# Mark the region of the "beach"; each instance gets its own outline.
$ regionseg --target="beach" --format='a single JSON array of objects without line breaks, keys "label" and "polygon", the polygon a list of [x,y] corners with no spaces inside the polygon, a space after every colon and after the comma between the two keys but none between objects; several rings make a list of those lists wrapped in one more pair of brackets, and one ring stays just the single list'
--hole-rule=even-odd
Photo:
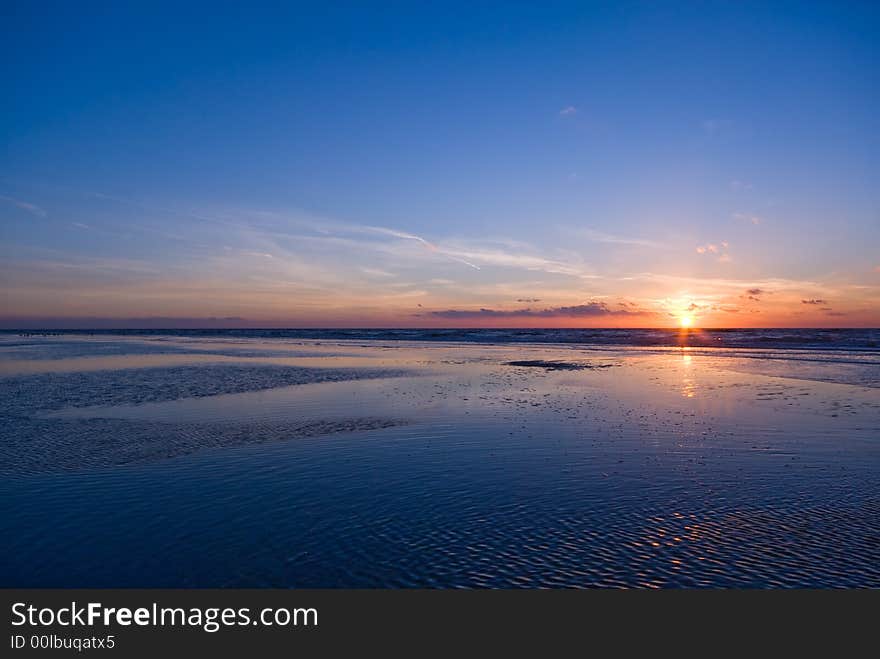
[{"label": "beach", "polygon": [[0,579],[6,587],[406,587],[450,588],[619,587],[880,587],[880,359],[876,348],[852,338],[819,345],[816,334],[782,344],[739,337],[684,342],[589,339],[552,342],[485,334],[478,340],[456,335],[345,336],[133,334],[0,335],[0,527],[4,558]]}]

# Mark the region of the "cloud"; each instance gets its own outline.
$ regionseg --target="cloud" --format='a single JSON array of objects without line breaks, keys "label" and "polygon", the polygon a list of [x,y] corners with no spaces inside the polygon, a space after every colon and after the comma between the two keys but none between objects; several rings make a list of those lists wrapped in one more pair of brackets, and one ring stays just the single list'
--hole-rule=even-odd
[{"label": "cloud", "polygon": [[707,243],[702,245],[698,245],[695,249],[696,253],[702,255],[713,255],[718,257],[717,260],[721,263],[728,263],[732,261],[732,257],[728,253],[729,244],[726,240],[719,243]]},{"label": "cloud", "polygon": [[393,229],[383,227],[371,226],[365,226],[364,229],[370,231],[403,239],[412,240],[419,242],[436,251],[436,246],[425,239],[417,235]]},{"label": "cloud", "polygon": [[376,269],[395,271],[390,266],[413,266],[414,251],[405,243],[416,243],[437,259],[457,262],[477,271],[489,266],[542,272],[582,279],[597,277],[577,253],[564,254],[559,249],[560,259],[554,259],[538,254],[530,245],[508,241],[450,241],[435,243],[418,234],[382,226],[352,224],[307,216],[270,213],[248,213],[243,216],[239,211],[236,218],[214,220],[228,230],[238,231],[239,240],[250,245],[265,247],[280,257],[285,254],[292,258],[309,258],[311,254],[301,254],[308,245],[307,252],[337,253],[341,249],[351,254],[345,260],[355,262],[371,259],[372,263],[362,264]]},{"label": "cloud", "polygon": [[732,180],[730,183],[730,187],[734,190],[740,191],[741,190],[752,190],[753,186],[751,183],[738,180]]},{"label": "cloud", "polygon": [[[511,252],[499,249],[476,247],[465,247],[461,248],[445,247],[443,253],[459,259],[467,263],[477,261],[485,265],[518,268],[529,270],[580,277],[586,277],[591,276],[584,269],[575,265],[534,255]],[[480,269],[475,264],[471,266]]]},{"label": "cloud", "polygon": [[760,298],[768,292],[761,288],[751,288],[746,290],[745,295],[741,296],[741,297],[758,302],[761,302]]},{"label": "cloud", "polygon": [[[472,317],[475,324],[516,325],[649,325],[693,304],[728,324],[761,308],[768,323],[794,318],[829,324],[845,321],[824,316],[832,298],[855,324],[876,316],[877,286],[849,287],[846,272],[823,281],[787,280],[751,276],[734,279],[731,267],[714,265],[729,249],[719,233],[696,234],[706,256],[686,258],[690,243],[669,238],[671,253],[654,252],[646,247],[660,244],[646,239],[668,237],[653,225],[649,234],[613,223],[596,226],[609,232],[595,231],[589,222],[576,241],[577,223],[557,227],[562,239],[550,235],[505,233],[480,238],[467,233],[450,236],[441,224],[425,228],[399,219],[400,226],[381,220],[359,225],[300,213],[221,208],[198,213],[209,220],[190,221],[191,212],[182,221],[157,220],[159,213],[138,213],[134,219],[145,228],[164,231],[171,226],[181,239],[164,243],[162,255],[137,249],[138,264],[85,258],[78,252],[40,253],[14,245],[6,245],[7,263],[0,267],[0,277],[13,292],[7,308],[23,314],[82,312],[99,316],[140,317],[241,316],[255,322],[283,318],[288,323],[395,323],[422,304],[422,322],[453,325]],[[128,254],[126,245],[137,245],[141,227],[102,221],[71,217],[89,224],[96,233],[125,228],[119,254]],[[862,276],[875,281],[875,262],[862,264]],[[762,294],[748,299],[750,289],[773,292],[764,306]],[[621,258],[628,251],[640,258]],[[460,267],[456,258],[473,265]],[[9,205],[7,215],[19,212]],[[622,303],[634,299],[636,307]],[[813,307],[801,302],[817,300]]]},{"label": "cloud", "polygon": [[559,112],[559,116],[569,116],[573,115],[577,113],[577,109],[574,105],[569,105],[562,108]]},{"label": "cloud", "polygon": [[[296,212],[292,213],[237,209],[200,211],[196,213],[140,204],[136,206],[157,213],[165,213],[198,221],[194,231],[203,232],[207,225],[220,226],[226,235],[233,231],[238,243],[247,245],[256,251],[272,252],[279,259],[315,261],[312,257],[317,248],[325,252],[344,250],[352,254],[346,261],[373,259],[375,263],[363,264],[379,270],[389,270],[389,262],[412,264],[413,252],[405,246],[406,241],[416,243],[438,258],[456,262],[478,271],[487,266],[537,271],[583,279],[598,278],[577,254],[564,255],[561,259],[548,258],[535,252],[529,245],[499,241],[450,241],[435,243],[418,234],[382,226],[347,223]],[[336,268],[322,261],[315,264],[327,270]],[[379,240],[383,236],[392,240]]]},{"label": "cloud", "polygon": [[734,213],[733,218],[741,221],[748,222],[756,226],[762,224],[763,220],[759,216],[747,214],[739,213]]},{"label": "cloud", "polygon": [[802,304],[811,305],[828,305],[827,301],[823,299],[801,299]]},{"label": "cloud", "polygon": [[469,261],[449,253],[449,251],[442,249],[423,238],[417,235],[395,230],[382,227],[368,226],[365,229],[398,238],[408,240],[413,240],[422,244],[429,250],[443,255],[452,260],[456,261],[474,269],[480,270],[479,266]]},{"label": "cloud", "polygon": [[620,316],[640,316],[653,315],[653,312],[642,310],[631,310],[627,309],[613,310],[604,302],[592,301],[581,305],[554,307],[542,309],[525,309],[501,310],[482,308],[475,310],[457,310],[453,309],[429,312],[431,316],[445,318],[537,318],[560,317],[597,317]]},{"label": "cloud", "polygon": [[0,200],[13,205],[20,209],[30,213],[35,216],[42,218],[47,217],[47,212],[37,205],[10,197],[0,195]]},{"label": "cloud", "polygon": [[360,270],[363,273],[369,276],[375,277],[386,278],[395,277],[395,274],[378,268],[365,267],[361,267]]},{"label": "cloud", "polygon": [[242,250],[238,252],[244,256],[257,257],[267,259],[273,259],[274,255],[270,253],[266,252],[255,251],[247,250]]},{"label": "cloud", "polygon": [[619,236],[586,228],[574,230],[576,234],[589,240],[602,243],[631,245],[658,248],[666,248],[669,246],[663,243],[647,239]]}]

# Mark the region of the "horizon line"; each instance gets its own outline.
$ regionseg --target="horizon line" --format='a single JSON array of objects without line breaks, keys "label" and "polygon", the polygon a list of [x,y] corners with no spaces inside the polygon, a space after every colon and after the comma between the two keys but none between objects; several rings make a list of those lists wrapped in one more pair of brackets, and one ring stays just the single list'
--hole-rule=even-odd
[{"label": "horizon line", "polygon": [[560,330],[627,331],[635,330],[652,331],[661,330],[682,333],[694,333],[702,331],[775,330],[880,330],[879,326],[767,326],[693,327],[661,326],[600,327],[530,326],[494,326],[490,327],[470,326],[325,326],[306,327],[286,326],[236,326],[218,327],[201,326],[125,327],[49,327],[24,326],[20,327],[0,327],[0,332],[106,332],[123,331],[127,332],[142,331],[156,332],[167,331],[365,331],[388,330],[451,330],[466,331],[483,330],[487,331]]}]

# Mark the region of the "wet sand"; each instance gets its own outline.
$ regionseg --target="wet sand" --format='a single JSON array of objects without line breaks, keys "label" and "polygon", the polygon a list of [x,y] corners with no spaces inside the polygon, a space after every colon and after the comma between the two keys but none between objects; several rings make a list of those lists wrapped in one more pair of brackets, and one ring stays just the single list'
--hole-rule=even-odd
[{"label": "wet sand", "polygon": [[6,337],[0,341],[0,508],[5,561],[0,577],[4,586],[260,586],[299,587],[880,586],[880,395],[873,366],[781,351],[755,359],[749,351],[594,349],[575,346],[346,341],[47,337]]}]

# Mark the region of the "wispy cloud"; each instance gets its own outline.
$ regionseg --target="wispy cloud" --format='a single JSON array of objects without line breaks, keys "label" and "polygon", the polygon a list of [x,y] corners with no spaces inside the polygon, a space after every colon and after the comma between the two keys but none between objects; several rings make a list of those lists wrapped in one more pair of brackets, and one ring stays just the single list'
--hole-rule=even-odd
[{"label": "wispy cloud", "polygon": [[610,244],[616,244],[640,246],[656,248],[669,248],[664,243],[648,239],[615,235],[587,228],[581,229],[574,229],[573,233],[594,242]]},{"label": "wispy cloud", "polygon": [[436,252],[474,269],[479,270],[479,266],[465,259],[455,255],[441,248],[418,235],[383,227],[367,226],[366,229],[405,240],[413,240],[421,244],[431,251]]},{"label": "wispy cloud", "polygon": [[[5,245],[0,274],[10,291],[9,306],[19,313],[64,313],[75,308],[90,314],[223,317],[233,315],[254,319],[286,318],[288,322],[393,322],[419,311],[420,324],[486,319],[486,325],[511,320],[511,324],[584,325],[648,325],[688,309],[710,322],[759,312],[765,324],[797,317],[830,321],[822,315],[834,311],[824,303],[834,298],[851,323],[864,323],[880,302],[877,286],[867,281],[853,282],[843,273],[811,281],[774,278],[772,269],[755,267],[748,278],[701,275],[694,261],[680,258],[694,243],[675,238],[675,226],[668,227],[669,245],[636,233],[620,235],[587,228],[557,226],[564,240],[538,232],[479,238],[445,234],[440,223],[415,231],[383,224],[357,224],[302,213],[233,208],[180,210],[139,205],[129,221],[118,225],[102,216],[66,225],[122,237],[119,254],[135,254],[142,261],[90,258],[73,249],[38,255],[23,246]],[[729,259],[729,244],[718,240],[697,245],[697,251],[711,262]],[[143,235],[163,239],[138,241],[138,251],[124,251]],[[861,277],[873,280],[873,264],[861,267]],[[772,305],[761,303],[772,290]]]},{"label": "wispy cloud", "polygon": [[514,268],[574,276],[587,275],[576,265],[538,255],[510,251],[492,247],[484,247],[475,245],[471,247],[447,248],[446,253],[457,256],[463,260],[480,262],[485,266],[490,266]]},{"label": "wispy cloud", "polygon": [[378,268],[365,267],[361,267],[360,271],[366,275],[371,277],[388,278],[395,277],[395,274]]},{"label": "wispy cloud", "polygon": [[7,196],[0,195],[0,200],[10,204],[37,217],[44,218],[49,214],[44,209],[34,204]]},{"label": "wispy cloud", "polygon": [[[401,249],[399,243],[415,243],[424,248],[425,252],[440,258],[460,263],[476,271],[489,267],[537,271],[583,279],[597,276],[581,260],[576,253],[567,254],[555,259],[544,256],[526,244],[509,241],[473,241],[451,240],[436,242],[414,233],[398,229],[371,225],[360,225],[300,216],[264,216],[257,219],[244,217],[239,220],[218,220],[227,230],[236,228],[242,241],[278,246],[282,242],[289,244],[288,250],[298,249],[307,244],[351,251],[359,259],[370,253],[391,260],[412,259],[412,251]],[[386,268],[380,261],[368,267]],[[379,237],[390,237],[391,241],[375,240]]]},{"label": "wispy cloud", "polygon": [[559,112],[559,116],[571,116],[577,114],[577,109],[574,105],[569,105],[562,108]]},{"label": "wispy cloud", "polygon": [[529,308],[508,310],[486,308],[472,309],[452,309],[430,312],[431,316],[450,319],[505,318],[597,317],[618,316],[639,316],[654,315],[654,313],[646,310],[620,309],[612,309],[605,302],[592,301],[581,305],[553,307],[541,309],[533,309]]}]

